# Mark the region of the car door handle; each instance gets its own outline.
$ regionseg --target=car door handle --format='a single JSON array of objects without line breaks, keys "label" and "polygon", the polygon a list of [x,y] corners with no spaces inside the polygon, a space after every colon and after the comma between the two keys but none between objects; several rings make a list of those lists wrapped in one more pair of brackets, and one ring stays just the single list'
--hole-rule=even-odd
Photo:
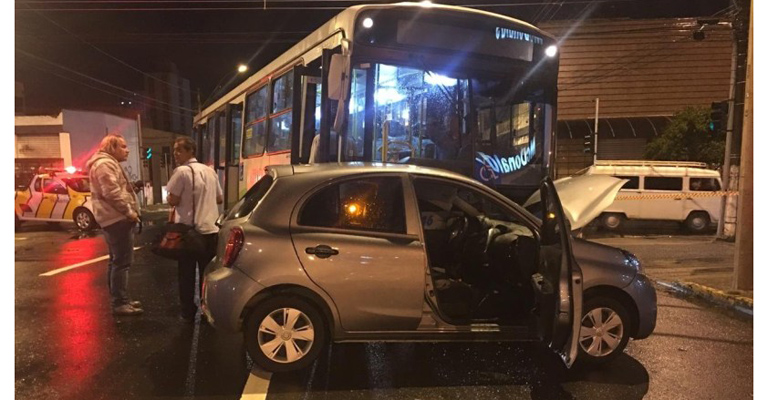
[{"label": "car door handle", "polygon": [[315,247],[308,247],[304,250],[307,254],[314,255],[319,258],[327,258],[333,255],[338,255],[339,251],[330,247],[326,245],[319,245]]}]

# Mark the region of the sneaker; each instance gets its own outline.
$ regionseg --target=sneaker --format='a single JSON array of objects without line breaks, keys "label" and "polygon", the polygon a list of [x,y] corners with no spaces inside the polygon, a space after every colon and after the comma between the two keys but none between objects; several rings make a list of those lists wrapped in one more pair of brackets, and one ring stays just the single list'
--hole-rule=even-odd
[{"label": "sneaker", "polygon": [[140,309],[143,308],[142,304],[140,301],[134,300],[132,300],[128,302],[128,305],[132,306],[132,307]]},{"label": "sneaker", "polygon": [[134,307],[129,304],[126,304],[113,308],[112,313],[117,316],[128,316],[139,315],[143,313],[143,309]]}]

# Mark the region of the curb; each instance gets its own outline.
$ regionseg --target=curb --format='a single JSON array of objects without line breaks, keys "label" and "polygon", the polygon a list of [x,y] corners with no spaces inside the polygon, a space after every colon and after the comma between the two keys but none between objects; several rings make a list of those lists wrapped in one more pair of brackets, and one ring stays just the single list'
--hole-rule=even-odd
[{"label": "curb", "polygon": [[667,290],[702,299],[711,303],[728,308],[737,312],[753,317],[753,299],[751,298],[728,293],[724,291],[699,284],[691,282],[668,282],[655,280],[658,285]]}]

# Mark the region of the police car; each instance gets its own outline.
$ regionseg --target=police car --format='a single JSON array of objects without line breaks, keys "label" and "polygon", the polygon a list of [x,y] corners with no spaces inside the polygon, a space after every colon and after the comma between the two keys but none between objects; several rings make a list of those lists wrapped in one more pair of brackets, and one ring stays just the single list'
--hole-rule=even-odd
[{"label": "police car", "polygon": [[54,223],[63,222],[74,222],[80,230],[90,230],[98,227],[93,215],[89,177],[71,168],[66,171],[49,171],[34,175],[28,186],[17,188],[15,195],[15,219],[16,229],[24,221],[42,221]]}]

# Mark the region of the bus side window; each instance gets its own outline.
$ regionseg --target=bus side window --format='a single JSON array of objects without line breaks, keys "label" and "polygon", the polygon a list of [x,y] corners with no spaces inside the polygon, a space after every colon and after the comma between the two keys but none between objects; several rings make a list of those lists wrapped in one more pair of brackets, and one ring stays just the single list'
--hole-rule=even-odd
[{"label": "bus side window", "polygon": [[244,158],[249,157],[262,155],[264,153],[266,138],[266,122],[267,110],[268,86],[265,85],[247,97],[246,106],[246,122],[244,132],[242,153]]},{"label": "bus side window", "polygon": [[270,132],[267,147],[267,153],[289,150],[291,145],[292,112],[293,98],[293,69],[280,77],[273,82],[272,112],[270,116]]},{"label": "bus side window", "polygon": [[230,142],[227,154],[228,160],[228,164],[232,166],[237,166],[239,163],[241,155],[240,148],[241,150],[242,130],[242,121],[243,103],[239,103],[239,104],[231,106],[230,111],[231,128],[230,135]]}]

